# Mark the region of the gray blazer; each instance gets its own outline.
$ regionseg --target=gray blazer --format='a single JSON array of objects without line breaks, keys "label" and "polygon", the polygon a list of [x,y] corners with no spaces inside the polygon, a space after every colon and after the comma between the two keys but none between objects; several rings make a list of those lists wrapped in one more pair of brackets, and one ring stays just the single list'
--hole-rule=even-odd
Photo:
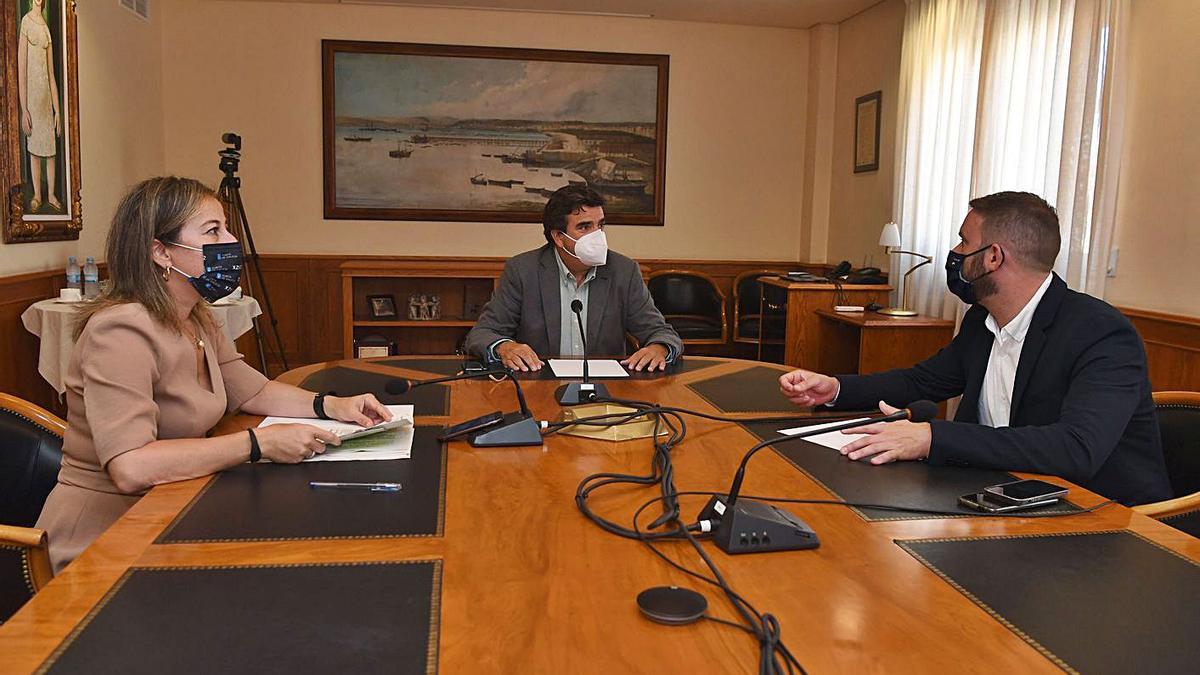
[{"label": "gray blazer", "polygon": [[[486,360],[488,347],[499,339],[508,338],[527,344],[541,357],[556,356],[560,345],[560,273],[553,246],[547,244],[538,249],[517,255],[507,261],[497,289],[466,338],[466,351]],[[610,250],[606,265],[596,268],[596,276],[589,284],[586,335],[589,356],[621,356],[626,354],[625,332],[631,333],[642,344],[659,343],[669,346],[677,356],[682,354],[683,346],[677,333],[665,320],[653,302],[636,262]]]}]

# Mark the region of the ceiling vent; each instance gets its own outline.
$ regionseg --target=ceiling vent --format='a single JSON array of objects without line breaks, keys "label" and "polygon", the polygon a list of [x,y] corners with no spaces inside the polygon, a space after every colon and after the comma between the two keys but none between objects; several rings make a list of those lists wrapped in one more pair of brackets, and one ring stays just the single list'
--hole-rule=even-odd
[{"label": "ceiling vent", "polygon": [[119,0],[119,4],[126,9],[134,13],[144,20],[149,20],[149,4],[150,0]]}]

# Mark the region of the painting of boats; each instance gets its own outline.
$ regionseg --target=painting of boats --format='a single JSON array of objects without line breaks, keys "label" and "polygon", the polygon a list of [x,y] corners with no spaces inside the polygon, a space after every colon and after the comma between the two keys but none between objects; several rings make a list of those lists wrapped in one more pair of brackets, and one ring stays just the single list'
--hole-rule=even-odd
[{"label": "painting of boats", "polygon": [[[377,43],[323,41],[325,156],[325,214],[327,218],[539,222],[545,201],[556,190],[567,185],[589,185],[605,197],[608,223],[662,225],[664,204],[666,78],[669,60],[666,56]],[[368,147],[374,138],[385,138],[386,153]]]}]

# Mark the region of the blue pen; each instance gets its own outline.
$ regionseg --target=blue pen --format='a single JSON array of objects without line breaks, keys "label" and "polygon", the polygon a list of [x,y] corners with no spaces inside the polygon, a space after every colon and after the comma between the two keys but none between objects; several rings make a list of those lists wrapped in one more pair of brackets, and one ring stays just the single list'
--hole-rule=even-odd
[{"label": "blue pen", "polygon": [[376,483],[354,482],[327,482],[311,481],[309,484],[310,488],[358,489],[368,490],[374,492],[399,492],[403,486],[399,483],[380,482]]}]

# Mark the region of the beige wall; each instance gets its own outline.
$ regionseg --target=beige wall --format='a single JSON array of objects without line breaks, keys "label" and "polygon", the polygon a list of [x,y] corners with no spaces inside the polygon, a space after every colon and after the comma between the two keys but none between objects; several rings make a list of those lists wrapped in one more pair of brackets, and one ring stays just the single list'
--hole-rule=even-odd
[{"label": "beige wall", "polygon": [[799,211],[808,46],[808,31],[633,19],[323,4],[178,0],[163,8],[167,170],[217,181],[216,153],[221,132],[234,129],[244,137],[243,195],[258,248],[264,252],[507,255],[542,243],[541,225],[322,220],[320,39],[326,38],[656,53],[671,55],[665,227],[620,227],[609,232],[612,247],[633,256],[714,259],[795,259],[800,253]]},{"label": "beige wall", "polygon": [[[906,4],[903,0],[886,0],[838,25],[837,83],[832,164],[831,201],[826,253],[826,260],[833,262],[848,259],[857,267],[862,265],[866,254],[873,266],[887,269],[889,260],[877,243],[883,224],[893,219],[893,191],[899,70]],[[872,172],[853,174],[853,156],[855,125],[855,98],[876,91],[883,91],[880,133],[880,169]]]},{"label": "beige wall", "polygon": [[1131,5],[1129,84],[1127,96],[1124,154],[1118,199],[1115,244],[1120,250],[1117,276],[1109,280],[1105,299],[1116,305],[1200,316],[1200,284],[1195,273],[1200,261],[1200,136],[1197,132],[1196,112],[1200,105],[1200,4],[1194,0],[1139,0]]},{"label": "beige wall", "polygon": [[162,118],[162,25],[157,11],[149,23],[121,8],[116,1],[80,3],[77,13],[78,22],[81,182],[84,227],[79,241],[0,245],[0,276],[65,267],[69,255],[102,257],[104,240],[115,205],[125,187],[141,178],[163,171],[164,145]]}]

